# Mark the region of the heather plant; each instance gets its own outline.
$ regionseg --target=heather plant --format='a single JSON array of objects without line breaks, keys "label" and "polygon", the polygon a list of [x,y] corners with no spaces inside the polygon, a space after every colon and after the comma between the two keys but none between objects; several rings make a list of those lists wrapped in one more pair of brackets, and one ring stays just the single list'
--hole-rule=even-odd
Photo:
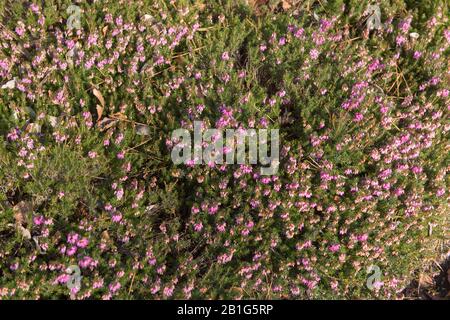
[{"label": "heather plant", "polygon": [[[449,58],[450,31],[448,19],[449,8],[445,1],[379,1],[381,26],[368,28],[368,1],[301,1],[292,6],[286,1],[257,5],[253,2],[213,1],[46,1],[42,3],[3,1],[0,6],[3,13],[0,32],[0,297],[4,299],[45,298],[99,299],[268,298],[398,298],[416,269],[433,255],[436,243],[444,239],[448,225],[448,166]],[[280,166],[276,175],[260,175],[260,164],[174,164],[170,154],[178,142],[170,134],[179,128],[193,131],[197,120],[207,129],[280,129]],[[378,267],[382,274],[372,286],[367,286],[368,270]],[[80,267],[80,286],[72,286],[72,275],[67,272],[75,266]],[[79,29],[72,22],[70,4],[80,7]]]}]

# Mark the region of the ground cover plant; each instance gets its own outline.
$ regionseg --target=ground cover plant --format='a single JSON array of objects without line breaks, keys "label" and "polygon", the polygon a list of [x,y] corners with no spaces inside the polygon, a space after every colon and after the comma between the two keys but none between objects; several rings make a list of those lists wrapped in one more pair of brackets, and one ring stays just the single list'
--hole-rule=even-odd
[{"label": "ground cover plant", "polygon": [[[449,101],[449,9],[447,1],[312,1],[70,1],[66,0],[24,1],[1,0],[0,33],[0,299],[280,299],[399,298],[415,272],[448,237]],[[194,121],[202,121],[205,128],[264,128],[280,130],[280,166],[276,175],[260,175],[259,165],[174,164],[170,154],[177,142],[171,138],[172,131],[181,128],[192,130]],[[379,25],[369,10],[373,3],[380,7]],[[78,268],[81,281],[74,286],[73,270]]]}]

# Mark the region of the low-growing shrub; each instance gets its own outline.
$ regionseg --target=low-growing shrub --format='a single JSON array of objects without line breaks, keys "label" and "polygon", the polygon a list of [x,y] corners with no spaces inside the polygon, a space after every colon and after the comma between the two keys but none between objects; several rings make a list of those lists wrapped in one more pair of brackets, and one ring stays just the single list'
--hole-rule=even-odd
[{"label": "low-growing shrub", "polygon": [[[0,37],[0,202],[0,296],[4,299],[43,298],[109,299],[228,298],[397,298],[413,273],[433,252],[433,244],[445,236],[448,196],[449,27],[446,1],[379,1],[381,16],[379,28],[368,28],[368,1],[286,1],[269,3],[224,1],[104,1],[75,2],[79,9],[68,9],[71,1],[44,1],[44,6],[26,2],[3,1]],[[170,158],[175,144],[171,132],[182,127],[193,131],[194,121],[201,121],[205,128],[280,129],[280,166],[276,175],[260,175],[260,165],[241,164],[175,165]],[[80,267],[81,284],[74,287],[66,268]],[[370,287],[368,269],[382,272]],[[80,29],[75,28],[79,12]]]}]

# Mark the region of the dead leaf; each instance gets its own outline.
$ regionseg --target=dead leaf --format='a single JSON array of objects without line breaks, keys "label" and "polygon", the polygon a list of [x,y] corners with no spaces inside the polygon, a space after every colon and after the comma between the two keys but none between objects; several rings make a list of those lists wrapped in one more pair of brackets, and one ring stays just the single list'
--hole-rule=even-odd
[{"label": "dead leaf", "polygon": [[149,126],[145,125],[140,125],[140,124],[136,126],[136,134],[139,135],[147,136],[150,135],[150,130]]},{"label": "dead leaf", "polygon": [[149,14],[146,14],[143,16],[143,20],[147,22],[153,23],[155,22],[155,18],[153,16]]},{"label": "dead leaf", "polygon": [[52,127],[56,127],[58,125],[59,121],[60,120],[56,117],[52,116],[48,116],[48,121],[49,119],[50,124]]},{"label": "dead leaf", "polygon": [[140,73],[145,73],[149,75],[151,77],[153,77],[154,74],[154,70],[152,65],[147,62],[141,67]]},{"label": "dead leaf", "polygon": [[147,214],[150,214],[158,210],[158,205],[154,204],[152,204],[146,207],[144,212]]},{"label": "dead leaf", "polygon": [[69,65],[70,66],[72,67],[74,63],[73,59],[75,55],[75,53],[76,47],[74,46],[73,48],[69,50],[66,54],[66,60]]},{"label": "dead leaf", "polygon": [[109,129],[110,128],[114,126],[118,123],[118,120],[114,120],[107,117],[104,117],[99,123],[98,121],[98,126],[100,129],[100,131],[104,131]]},{"label": "dead leaf", "polygon": [[314,12],[313,13],[313,17],[316,21],[320,21],[320,17]]},{"label": "dead leaf", "polygon": [[34,236],[36,237],[32,237],[32,240],[34,241],[37,251],[38,249],[39,254],[45,254],[45,250],[43,250],[38,241],[38,237]]},{"label": "dead leaf", "polygon": [[26,127],[26,131],[27,131],[31,133],[40,133],[41,131],[41,125],[40,125],[36,123],[31,123]]},{"label": "dead leaf", "polygon": [[18,225],[17,228],[20,232],[24,238],[29,239],[27,240],[31,239],[31,232],[27,229],[22,226],[23,225]]},{"label": "dead leaf", "polygon": [[258,16],[262,14],[262,12],[261,8],[264,6],[268,6],[269,4],[269,0],[247,0],[247,4],[255,10],[255,14]]},{"label": "dead leaf", "polygon": [[96,96],[100,103],[103,108],[105,105],[105,101],[103,96],[101,92],[95,88],[93,90],[93,94]]},{"label": "dead leaf", "polygon": [[106,240],[109,240],[110,238],[109,234],[107,230],[106,230],[102,232],[102,238]]},{"label": "dead leaf", "polygon": [[16,85],[16,78],[13,79],[7,82],[1,86],[1,89],[14,89]]},{"label": "dead leaf", "polygon": [[198,2],[197,5],[197,9],[198,7],[199,11],[204,11],[205,7],[206,9],[206,4],[205,4],[202,2]]},{"label": "dead leaf", "polygon": [[97,121],[101,121],[100,120],[102,117],[104,109],[105,108],[97,104],[96,106],[97,114],[98,118]]},{"label": "dead leaf", "polygon": [[421,273],[419,277],[419,286],[423,288],[425,288],[430,287],[433,283],[433,279],[428,275],[427,274]]},{"label": "dead leaf", "polygon": [[106,35],[108,29],[108,25],[107,24],[104,28],[103,26],[102,33],[103,31],[103,36],[107,36]]},{"label": "dead leaf", "polygon": [[124,121],[128,120],[127,116],[124,114],[120,112],[116,112],[118,113],[111,114],[111,117],[114,119],[116,119]]},{"label": "dead leaf", "polygon": [[291,8],[292,6],[293,5],[289,2],[285,0],[281,1],[282,3],[282,8],[283,10],[287,10]]},{"label": "dead leaf", "polygon": [[254,8],[257,8],[263,5],[264,5],[268,4],[269,0],[247,0],[248,5]]},{"label": "dead leaf", "polygon": [[25,222],[28,215],[32,212],[32,208],[30,203],[23,201],[22,201],[13,207],[14,215],[15,220],[17,225],[21,225]]}]

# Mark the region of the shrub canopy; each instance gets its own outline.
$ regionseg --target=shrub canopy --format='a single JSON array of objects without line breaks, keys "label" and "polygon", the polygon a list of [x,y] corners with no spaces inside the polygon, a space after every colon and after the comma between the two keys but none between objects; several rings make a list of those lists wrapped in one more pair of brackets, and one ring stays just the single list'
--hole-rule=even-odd
[{"label": "shrub canopy", "polygon": [[[367,29],[367,4],[360,1],[283,1],[261,5],[231,1],[104,1],[79,3],[80,29],[75,29],[77,9],[66,10],[72,1],[45,1],[45,6],[9,1],[0,3],[3,12],[0,42],[0,295],[3,299],[38,298],[152,299],[183,298],[340,298],[397,297],[415,271],[433,252],[436,243],[443,238],[447,222],[449,77],[449,9],[445,1],[379,1],[381,16],[379,28]],[[277,175],[260,176],[259,165],[174,165],[169,154],[176,143],[170,133],[179,128],[193,129],[194,120],[212,128],[280,129],[280,167]],[[67,288],[71,280],[65,269],[78,265],[82,275],[80,287]],[[382,274],[370,291],[368,268],[378,267]]]}]

